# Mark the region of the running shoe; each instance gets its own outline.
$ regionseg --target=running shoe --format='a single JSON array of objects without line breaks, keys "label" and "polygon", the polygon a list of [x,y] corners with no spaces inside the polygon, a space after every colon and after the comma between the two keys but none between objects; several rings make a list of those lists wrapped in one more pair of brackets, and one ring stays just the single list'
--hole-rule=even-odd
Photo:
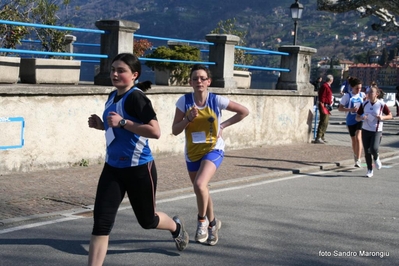
[{"label": "running shoe", "polygon": [[208,236],[207,243],[212,246],[217,244],[218,240],[218,232],[220,229],[222,224],[220,220],[216,219],[216,225],[211,227],[208,227]]},{"label": "running shoe", "polygon": [[356,160],[356,161],[354,166],[360,168],[361,168],[361,160],[360,159]]},{"label": "running shoe", "polygon": [[375,161],[375,163],[377,170],[380,170],[382,168],[382,164],[379,158],[378,157]]},{"label": "running shoe", "polygon": [[183,251],[188,245],[189,241],[189,236],[186,230],[182,221],[178,216],[174,216],[173,219],[176,223],[180,224],[180,230],[179,235],[175,238],[174,239],[176,246],[176,247],[179,251]]},{"label": "running shoe", "polygon": [[367,175],[366,173],[366,177],[370,178],[373,177],[373,170],[368,170]]},{"label": "running shoe", "polygon": [[200,243],[204,243],[207,240],[208,236],[208,224],[207,218],[204,222],[198,221],[196,233],[195,237],[195,241]]}]

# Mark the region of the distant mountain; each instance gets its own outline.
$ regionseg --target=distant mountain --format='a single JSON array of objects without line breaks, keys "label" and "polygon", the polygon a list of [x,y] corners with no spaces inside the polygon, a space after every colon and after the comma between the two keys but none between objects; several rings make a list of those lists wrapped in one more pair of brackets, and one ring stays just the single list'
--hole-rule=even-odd
[{"label": "distant mountain", "polygon": [[[247,46],[266,49],[277,50],[279,46],[293,43],[292,33],[294,26],[289,9],[294,0],[249,0],[245,1],[231,0],[224,1],[204,0],[200,1],[178,0],[120,0],[116,1],[102,0],[70,0],[70,8],[60,13],[61,18],[76,27],[89,28],[95,28],[95,21],[103,19],[120,19],[133,21],[141,24],[137,34],[174,38],[192,40],[204,40],[206,34],[217,27],[219,21],[235,18],[240,27],[248,32],[246,39]],[[355,11],[342,14],[335,14],[316,10],[316,0],[300,0],[304,6],[303,17],[298,23],[298,31],[297,44],[316,48],[319,52],[314,56],[314,60],[319,60],[325,57],[354,60],[357,54],[377,49],[378,44],[367,41],[371,35],[377,36],[378,41],[388,37],[389,33],[371,31],[370,25],[378,19],[371,17],[361,19]],[[257,56],[255,65],[278,66],[278,60],[271,56]],[[99,35],[97,40],[86,34],[76,34],[79,42],[99,43]],[[396,45],[398,39],[391,39],[390,43]],[[167,43],[155,41],[155,45],[164,45]],[[379,44],[388,45],[386,41]]]},{"label": "distant mountain", "polygon": [[[291,18],[289,8],[293,0],[268,1],[262,0],[252,0],[242,1],[234,0],[222,1],[206,0],[198,1],[176,0],[120,0],[112,2],[108,0],[71,0],[68,12],[62,12],[61,16],[77,27],[95,28],[95,21],[103,19],[120,19],[129,20],[140,23],[141,27],[138,34],[195,40],[204,40],[205,35],[215,28],[220,20],[236,18],[243,30],[248,30],[247,40],[248,46],[274,48],[284,44],[291,44],[293,40],[291,33],[293,29],[293,22]],[[298,23],[298,44],[318,48],[329,46],[334,42],[334,46],[344,45],[348,49],[348,40],[344,37],[351,37],[352,33],[363,32],[367,35],[388,35],[388,33],[378,33],[370,29],[371,21],[373,17],[362,19],[354,12],[342,14],[334,14],[316,10],[316,0],[303,0],[299,1],[304,5],[303,18]],[[333,57],[333,54],[326,54],[325,56]],[[361,44],[355,44],[360,49]],[[75,7],[80,7],[76,12]],[[328,51],[334,53],[338,51]]]},{"label": "distant mountain", "polygon": [[[242,1],[220,1],[208,0],[198,1],[176,0],[120,0],[112,2],[104,0],[71,0],[68,14],[72,19],[72,23],[76,26],[84,25],[94,27],[94,21],[102,19],[123,19],[138,22],[141,26],[140,33],[150,35],[155,34],[162,36],[174,38],[195,39],[203,39],[205,35],[215,28],[218,21],[239,16],[246,17],[250,17],[255,14],[263,17],[267,14],[271,14],[273,8],[277,6],[275,1],[254,0]],[[289,12],[290,1],[286,0],[282,0],[277,3],[280,5],[286,5],[286,11]],[[70,11],[79,6],[79,10],[75,12],[74,17]],[[65,11],[62,15],[67,15]]]}]

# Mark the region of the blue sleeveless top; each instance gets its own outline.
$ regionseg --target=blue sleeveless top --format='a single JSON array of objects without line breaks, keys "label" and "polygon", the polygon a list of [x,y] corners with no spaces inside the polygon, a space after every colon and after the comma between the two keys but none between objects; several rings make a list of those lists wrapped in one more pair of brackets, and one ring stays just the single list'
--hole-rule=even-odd
[{"label": "blue sleeveless top", "polygon": [[[143,137],[125,129],[117,127],[118,128],[112,128],[115,137],[111,143],[107,146],[105,162],[114,167],[119,168],[124,168],[141,165],[153,160],[153,157],[148,142],[148,138]],[[134,87],[124,94],[121,99],[114,103],[114,100],[117,94],[117,91],[111,92],[110,96],[105,105],[105,109],[103,115],[103,121],[106,121],[106,117],[108,116],[109,112],[113,111],[119,114],[125,119],[131,120],[135,123],[139,123],[143,124],[143,122],[132,116],[131,116],[125,111],[124,106],[126,100],[131,93],[135,90],[140,90],[136,87]],[[109,128],[108,124],[104,122],[105,132]]]},{"label": "blue sleeveless top", "polygon": [[[363,99],[365,96],[363,92],[360,92],[356,95],[351,95],[353,94],[349,92],[349,100],[345,107],[347,108],[360,107],[360,106],[363,102]],[[356,121],[356,112],[352,113],[353,112],[348,112],[346,119],[346,124],[349,125],[354,125],[358,123],[358,121]]]}]

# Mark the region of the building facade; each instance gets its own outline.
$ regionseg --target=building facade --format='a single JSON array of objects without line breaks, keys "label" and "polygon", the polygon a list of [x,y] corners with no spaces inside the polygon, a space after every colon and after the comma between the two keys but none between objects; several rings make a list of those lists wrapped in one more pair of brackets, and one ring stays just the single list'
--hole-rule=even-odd
[{"label": "building facade", "polygon": [[399,83],[399,64],[395,63],[390,63],[383,66],[381,66],[378,64],[354,64],[349,66],[349,70],[348,75],[350,76],[354,76],[362,80],[364,85],[366,86],[370,85],[374,80],[379,86],[397,86]]}]

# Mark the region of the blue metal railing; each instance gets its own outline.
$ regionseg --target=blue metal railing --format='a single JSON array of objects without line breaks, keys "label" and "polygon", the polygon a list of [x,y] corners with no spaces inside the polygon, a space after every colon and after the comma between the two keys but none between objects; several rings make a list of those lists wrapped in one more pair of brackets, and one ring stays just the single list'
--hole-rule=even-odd
[{"label": "blue metal railing", "polygon": [[[108,58],[108,55],[100,54],[76,53],[54,52],[16,49],[0,48],[0,52],[20,54],[31,54],[53,56],[82,57],[91,58],[90,60],[81,58],[80,62],[93,63],[98,63],[100,60],[91,60],[93,58],[101,59],[102,58]],[[30,23],[12,21],[4,20],[0,20],[0,24],[4,24],[22,26],[40,28],[45,28],[68,31],[101,34],[105,34],[109,33],[108,31],[92,29],[79,28],[59,26]],[[135,34],[134,37],[165,41],[173,41],[199,45],[206,45],[210,46],[215,44],[214,43],[181,39]],[[248,54],[265,55],[276,55],[285,56],[289,54],[287,53],[239,46],[235,46],[235,49],[239,49],[249,51]],[[199,63],[209,65],[215,65],[215,62],[191,61],[148,58],[144,57],[140,57],[139,59],[145,61],[153,61],[177,63],[190,64],[195,64]],[[251,65],[235,64],[235,67],[257,70],[289,72],[289,69],[269,67],[255,66]],[[77,46],[100,47],[100,44],[76,43],[73,44]],[[40,41],[34,40],[24,40],[21,42],[40,43]],[[209,50],[202,49],[200,51],[204,53],[209,52]]]},{"label": "blue metal railing", "polygon": [[273,51],[269,50],[265,50],[256,48],[252,48],[239,46],[235,46],[236,49],[240,49],[243,50],[259,52],[261,54],[279,55],[285,55],[283,56],[289,55],[288,53],[284,52]]},{"label": "blue metal railing", "polygon": [[[182,39],[175,39],[145,35],[136,34],[133,36],[140,38],[171,41],[182,42],[193,44],[210,45],[214,45],[214,43],[188,40]],[[235,49],[239,49],[244,50],[256,52],[260,55],[278,55],[285,56],[289,55],[288,53],[268,50],[259,49],[239,46],[235,46]],[[279,68],[266,67],[247,65],[238,64],[234,64],[235,67],[258,70],[259,70],[287,72],[291,71],[289,69]],[[158,59],[142,58],[138,58],[141,60],[165,62],[180,63],[194,64],[199,63],[210,65],[215,65],[215,62],[204,62],[186,61],[176,60]],[[201,52],[209,52],[209,50],[201,50]]]},{"label": "blue metal railing", "polygon": [[177,63],[194,64],[214,65],[217,63],[213,62],[209,62],[197,61],[177,60],[161,59],[151,58],[139,57],[140,60],[149,61],[157,61],[166,62]]},{"label": "blue metal railing", "polygon": [[176,39],[170,38],[160,37],[145,35],[136,34],[133,36],[140,38],[152,39],[159,40],[170,41],[183,42],[194,44],[212,45],[214,45],[214,43],[206,42],[196,41],[180,39]]},{"label": "blue metal railing", "polygon": [[108,56],[107,55],[95,54],[72,53],[58,52],[54,52],[36,51],[30,50],[14,49],[0,48],[0,52],[7,52],[21,54],[34,54],[43,55],[60,56],[64,56],[83,57],[104,58],[108,58]]},{"label": "blue metal railing", "polygon": [[[154,36],[147,35],[135,34],[134,37],[147,39],[154,40],[169,41],[173,41],[181,43],[186,43],[198,45],[206,45],[210,46],[215,44],[213,43],[200,41],[196,41],[181,39],[170,38]],[[139,57],[140,60],[145,61],[166,62],[174,63],[191,64],[217,65],[216,64],[215,62],[194,61],[180,60],[176,60],[157,58],[153,58]],[[210,50],[200,50],[201,52],[205,52]],[[154,47],[151,48],[154,49]]]},{"label": "blue metal railing", "polygon": [[[284,52],[273,51],[269,50],[265,50],[254,48],[245,47],[239,46],[235,46],[235,49],[238,49],[248,51],[252,51],[257,53],[260,55],[278,55],[285,56],[289,55],[288,53]],[[234,64],[235,68],[236,67],[251,69],[258,70],[275,71],[284,72],[288,72],[291,70],[283,68],[279,68],[265,67],[248,65],[238,64]]]},{"label": "blue metal railing", "polygon": [[235,67],[245,68],[250,69],[259,70],[272,71],[287,72],[291,71],[289,69],[281,68],[262,67],[258,66],[246,65],[238,64],[234,64]]},{"label": "blue metal railing", "polygon": [[94,33],[104,34],[108,32],[101,30],[90,29],[80,28],[68,27],[60,26],[48,25],[42,24],[28,23],[22,22],[18,22],[6,20],[0,20],[0,24],[4,24],[20,26],[32,27],[39,28],[46,28],[60,30],[68,31]]},{"label": "blue metal railing", "polygon": [[[0,52],[20,54],[32,54],[36,55],[57,56],[79,57],[98,58],[108,58],[108,55],[96,54],[74,53],[57,52],[41,51],[21,49],[16,49],[0,48]],[[46,28],[66,31],[70,31],[90,33],[105,34],[109,32],[102,30],[89,29],[59,26],[30,23],[20,22],[5,20],[0,20],[0,24],[4,24],[11,25],[31,27],[40,28]],[[42,43],[37,40],[23,40],[20,42],[31,43]]]},{"label": "blue metal railing", "polygon": [[83,43],[76,42],[72,45],[77,46],[84,46],[88,47],[86,46],[95,47],[100,47],[100,44]]}]

